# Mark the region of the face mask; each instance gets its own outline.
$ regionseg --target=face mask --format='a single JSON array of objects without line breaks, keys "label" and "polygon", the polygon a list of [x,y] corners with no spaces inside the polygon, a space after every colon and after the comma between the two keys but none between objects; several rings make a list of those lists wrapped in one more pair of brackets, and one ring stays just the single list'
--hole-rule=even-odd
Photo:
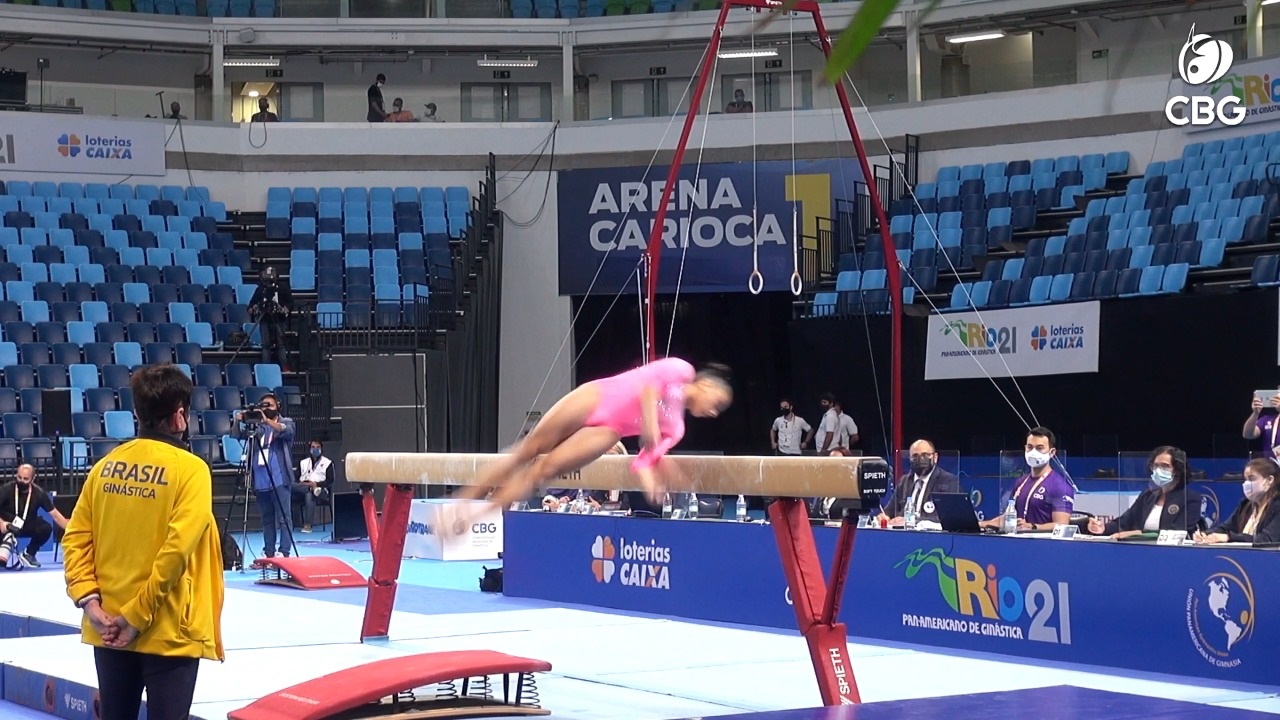
[{"label": "face mask", "polygon": [[1152,473],[1151,478],[1153,483],[1159,487],[1164,487],[1170,484],[1173,480],[1173,474],[1171,470],[1160,468],[1155,468]]},{"label": "face mask", "polygon": [[918,459],[911,459],[911,465],[912,469],[915,474],[922,477],[928,474],[933,469],[934,465],[932,459],[928,458],[920,458]]},{"label": "face mask", "polygon": [[322,453],[321,449],[317,448],[312,448],[310,453],[313,458],[319,458]]},{"label": "face mask", "polygon": [[792,409],[788,406],[784,406],[786,405],[780,407],[781,412],[785,415],[786,414],[790,414],[791,410]]},{"label": "face mask", "polygon": [[1051,458],[1050,454],[1034,450],[1025,452],[1025,459],[1028,465],[1033,469],[1042,467],[1048,464]]},{"label": "face mask", "polygon": [[1256,500],[1264,494],[1268,488],[1263,486],[1263,481],[1247,480],[1243,483],[1244,495],[1250,500]]}]

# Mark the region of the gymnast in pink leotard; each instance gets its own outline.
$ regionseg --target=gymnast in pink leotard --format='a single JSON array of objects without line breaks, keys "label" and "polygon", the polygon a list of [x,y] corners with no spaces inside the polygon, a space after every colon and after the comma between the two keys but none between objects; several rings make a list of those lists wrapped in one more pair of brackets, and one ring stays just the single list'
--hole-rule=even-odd
[{"label": "gymnast in pink leotard", "polygon": [[611,377],[590,381],[572,391],[553,406],[526,437],[519,441],[503,459],[486,467],[475,484],[464,489],[460,497],[481,498],[493,489],[492,501],[501,507],[528,495],[531,489],[559,476],[579,469],[608,452],[621,438],[639,436],[643,447],[630,466],[652,498],[662,485],[654,472],[661,458],[684,437],[684,412],[701,417],[715,417],[733,402],[728,368],[713,364],[696,373],[691,363],[668,357]]}]

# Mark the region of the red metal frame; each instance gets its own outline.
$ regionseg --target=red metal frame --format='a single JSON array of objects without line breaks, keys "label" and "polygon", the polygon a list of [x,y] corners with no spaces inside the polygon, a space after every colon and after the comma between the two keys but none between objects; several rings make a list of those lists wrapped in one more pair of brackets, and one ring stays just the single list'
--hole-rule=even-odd
[{"label": "red metal frame", "polygon": [[[656,314],[654,300],[657,290],[664,224],[670,199],[675,187],[695,118],[699,110],[730,11],[736,7],[751,8],[760,11],[778,11],[784,4],[779,0],[724,0],[703,61],[679,140],[675,149],[668,175],[656,213],[643,263],[646,280],[646,298],[645,337],[647,344],[647,359],[651,362],[657,359]],[[891,457],[903,446],[901,382],[901,324],[903,287],[900,272],[889,272],[888,279],[890,294],[892,331],[891,388]],[[840,81],[835,88],[858,159],[876,219],[879,224],[883,249],[886,258],[896,258],[896,251],[889,232],[889,225],[864,147],[857,129],[844,84]],[[820,13],[819,4],[811,0],[797,0],[791,12],[811,15],[824,55],[830,57],[831,43]]]},{"label": "red metal frame", "polygon": [[[824,706],[858,704],[860,697],[848,652],[846,627],[836,621],[854,544],[855,529],[848,518],[841,527],[829,585],[824,579],[805,503],[797,499],[779,499],[768,508],[801,634],[806,638]],[[380,528],[372,488],[362,489],[364,507],[374,558],[361,640],[387,638],[407,529],[412,487],[392,485],[387,488]],[[657,210],[644,260],[646,276],[646,355],[649,362],[658,359],[654,298],[656,293],[664,221],[693,125],[710,73],[730,10],[736,6],[771,12],[783,6],[781,0],[724,0],[699,75]],[[901,319],[902,281],[898,272],[889,272],[892,326],[892,450],[902,447],[901,380]],[[887,220],[863,144],[858,134],[845,88],[841,82],[835,87],[858,159],[879,229],[886,258],[896,256]],[[816,1],[798,0],[792,12],[811,14],[824,55],[830,56],[831,44]]]}]

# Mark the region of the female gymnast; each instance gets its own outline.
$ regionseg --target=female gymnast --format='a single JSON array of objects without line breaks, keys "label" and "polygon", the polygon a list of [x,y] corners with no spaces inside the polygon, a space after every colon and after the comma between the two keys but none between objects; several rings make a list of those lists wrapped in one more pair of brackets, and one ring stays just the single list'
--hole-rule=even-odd
[{"label": "female gymnast", "polygon": [[685,435],[684,414],[686,410],[698,417],[716,417],[733,402],[728,367],[712,363],[697,373],[689,362],[669,357],[611,377],[588,382],[567,394],[546,413],[527,436],[520,440],[506,456],[481,470],[476,485],[465,487],[458,497],[478,500],[494,490],[491,500],[498,508],[527,497],[532,489],[552,479],[577,470],[604,455],[624,437],[641,436],[642,448],[630,466],[648,495],[660,497],[664,482],[654,474],[655,465]]}]

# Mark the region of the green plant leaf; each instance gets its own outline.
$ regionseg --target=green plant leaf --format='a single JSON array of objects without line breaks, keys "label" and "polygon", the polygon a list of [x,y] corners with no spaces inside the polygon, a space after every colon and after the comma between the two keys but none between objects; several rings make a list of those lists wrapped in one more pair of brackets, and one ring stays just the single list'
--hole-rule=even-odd
[{"label": "green plant leaf", "polygon": [[[879,33],[889,16],[895,11],[902,0],[864,0],[861,7],[834,44],[824,72],[826,79],[833,83],[839,82],[841,78],[857,61],[865,50]],[[941,0],[929,0],[927,5],[920,13],[916,23],[921,22],[941,4]]]}]

